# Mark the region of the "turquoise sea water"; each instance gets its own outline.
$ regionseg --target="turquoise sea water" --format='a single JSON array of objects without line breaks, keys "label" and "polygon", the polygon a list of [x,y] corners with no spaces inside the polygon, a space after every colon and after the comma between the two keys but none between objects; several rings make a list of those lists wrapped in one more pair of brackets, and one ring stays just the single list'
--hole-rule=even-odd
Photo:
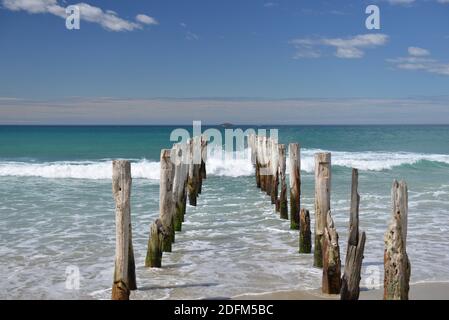
[{"label": "turquoise sea water", "polygon": [[[256,188],[250,160],[229,160],[213,157],[208,158],[208,175],[196,208],[189,207],[182,233],[178,233],[173,253],[164,254],[162,270],[145,269],[143,265],[150,223],[158,216],[159,149],[170,147],[169,135],[175,127],[122,127],[118,126],[88,127],[36,127],[0,126],[0,256],[1,280],[0,298],[89,298],[96,299],[109,298],[112,279],[115,240],[114,204],[111,192],[111,159],[122,158],[133,160],[132,219],[139,291],[133,297],[150,299],[220,297],[293,289],[309,289],[320,287],[321,271],[312,267],[312,256],[297,254],[298,234],[275,214],[268,198]],[[382,285],[383,236],[390,218],[390,190],[393,179],[406,179],[409,189],[409,214],[408,251],[412,265],[412,281],[449,281],[449,254],[445,245],[449,240],[449,126],[284,126],[278,127],[280,143],[297,142],[301,143],[302,205],[311,210],[313,226],[313,154],[321,150],[332,151],[332,209],[339,234],[343,262],[346,248],[351,167],[359,168],[360,209],[361,227],[367,234],[362,285]],[[73,267],[79,268],[81,288],[74,290],[66,287],[66,270]]]}]

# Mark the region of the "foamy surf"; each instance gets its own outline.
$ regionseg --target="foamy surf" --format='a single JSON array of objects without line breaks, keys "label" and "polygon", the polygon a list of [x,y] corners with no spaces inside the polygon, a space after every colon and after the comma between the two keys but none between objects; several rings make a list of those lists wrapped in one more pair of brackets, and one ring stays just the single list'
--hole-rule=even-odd
[{"label": "foamy surf", "polygon": [[[62,161],[38,163],[6,161],[0,163],[0,176],[36,177],[49,178],[98,179],[111,179],[111,159],[95,161]],[[435,163],[449,164],[449,155],[397,152],[354,152],[332,151],[332,165],[368,171],[375,171],[390,170],[396,167],[415,164],[421,161],[427,161]],[[253,175],[254,169],[250,160],[248,150],[238,153],[209,155],[207,161],[208,174],[214,176],[240,177]],[[133,178],[155,180],[159,180],[159,162],[144,159],[133,161],[132,172]],[[303,149],[301,155],[301,170],[308,173],[314,173],[314,154],[326,150],[312,149]]]}]

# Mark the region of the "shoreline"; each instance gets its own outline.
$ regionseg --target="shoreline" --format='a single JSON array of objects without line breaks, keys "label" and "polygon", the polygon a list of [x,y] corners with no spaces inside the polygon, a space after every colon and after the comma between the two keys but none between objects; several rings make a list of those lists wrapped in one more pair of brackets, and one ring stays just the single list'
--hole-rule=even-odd
[{"label": "shoreline", "polygon": [[[237,295],[230,298],[233,300],[340,300],[340,295],[329,295],[321,293],[321,288],[308,290],[290,290],[261,293],[252,293]],[[419,282],[410,285],[409,300],[449,300],[449,282]],[[359,300],[383,300],[383,287],[376,289],[369,289],[361,287],[360,296]]]}]

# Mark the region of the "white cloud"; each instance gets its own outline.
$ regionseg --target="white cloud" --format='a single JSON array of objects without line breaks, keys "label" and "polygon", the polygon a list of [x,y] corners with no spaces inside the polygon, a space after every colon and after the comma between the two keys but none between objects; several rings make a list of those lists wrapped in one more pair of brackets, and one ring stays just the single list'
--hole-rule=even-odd
[{"label": "white cloud", "polygon": [[[76,4],[80,9],[80,18],[86,21],[99,24],[105,29],[109,31],[130,31],[142,28],[142,24],[157,24],[157,21],[152,17],[142,14],[136,16],[136,22],[124,19],[118,16],[116,12],[109,10],[104,11],[100,8],[83,2]],[[38,14],[49,13],[62,18],[66,19],[65,7],[58,4],[58,0],[1,0],[4,7],[12,11],[25,11],[32,14]]]},{"label": "white cloud", "polygon": [[344,58],[348,59],[355,58],[362,58],[364,55],[364,49],[373,48],[387,44],[388,36],[384,34],[364,34],[346,38],[323,38],[313,39],[307,38],[290,40],[290,43],[298,50],[294,57],[295,58],[317,58],[321,56],[319,48],[328,47],[332,47],[336,49],[335,56],[339,58]]},{"label": "white cloud", "polygon": [[412,56],[426,56],[430,55],[430,52],[428,50],[418,47],[409,47],[408,50],[409,55]]},{"label": "white cloud", "polygon": [[187,31],[186,36],[186,40],[199,40],[199,36],[196,34],[190,31]]},{"label": "white cloud", "polygon": [[438,0],[436,1],[442,4],[449,4],[449,0]]},{"label": "white cloud", "polygon": [[267,2],[262,5],[266,8],[268,8],[278,6],[278,3],[272,2]]},{"label": "white cloud", "polygon": [[[405,57],[400,57],[392,59],[387,59],[387,62],[393,64],[396,68],[406,70],[418,70],[436,74],[445,75],[449,76],[449,63],[444,63],[437,60],[433,58],[427,57],[430,55],[430,51],[421,48],[413,47],[409,47],[408,50],[409,55]],[[413,50],[415,49],[421,49],[419,50]]]},{"label": "white cloud", "polygon": [[137,21],[143,24],[152,25],[157,25],[159,24],[157,20],[152,17],[149,16],[144,14],[138,14],[136,17],[136,21]]},{"label": "white cloud", "polygon": [[415,0],[388,0],[389,3],[393,5],[407,5],[411,4],[415,2]]}]

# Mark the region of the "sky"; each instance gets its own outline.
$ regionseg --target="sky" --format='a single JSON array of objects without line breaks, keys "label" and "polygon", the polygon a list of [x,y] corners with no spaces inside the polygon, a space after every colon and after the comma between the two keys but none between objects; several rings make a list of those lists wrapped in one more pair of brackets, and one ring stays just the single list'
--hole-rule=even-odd
[{"label": "sky", "polygon": [[[391,0],[353,1],[288,0],[282,1],[242,0],[184,0],[124,1],[0,0],[0,124],[150,124],[189,123],[193,120],[215,123],[345,124],[394,123],[449,123],[449,0]],[[67,30],[65,7],[76,4],[80,9],[80,30]],[[364,22],[369,15],[365,11],[368,5],[376,5],[380,10],[380,29],[368,30]]]}]

